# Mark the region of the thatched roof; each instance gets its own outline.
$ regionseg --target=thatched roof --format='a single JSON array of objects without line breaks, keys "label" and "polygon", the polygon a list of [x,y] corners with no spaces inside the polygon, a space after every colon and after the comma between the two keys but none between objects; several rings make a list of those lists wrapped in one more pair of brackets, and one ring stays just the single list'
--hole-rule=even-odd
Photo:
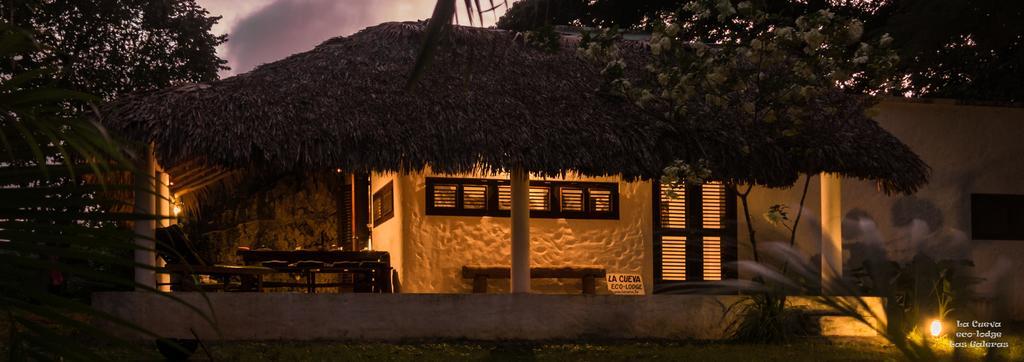
[{"label": "thatched roof", "polygon": [[889,193],[914,193],[928,182],[930,169],[909,147],[859,110],[872,107],[878,99],[845,94],[838,92],[821,97],[811,108],[839,108],[831,113],[840,117],[817,114],[799,126],[796,135],[781,137],[777,126],[761,122],[754,124],[742,124],[729,115],[709,115],[697,122],[673,125],[678,135],[669,138],[662,151],[673,157],[695,163],[707,161],[716,179],[774,187],[784,187],[792,185],[800,174],[836,173],[845,177],[878,182],[880,190]]},{"label": "thatched roof", "polygon": [[599,70],[576,56],[574,51],[548,53],[526,45],[513,34],[503,31],[458,27],[451,31],[424,76],[411,90],[404,89],[422,39],[423,23],[384,23],[349,36],[331,39],[309,51],[261,66],[248,73],[209,83],[185,85],[123,99],[107,108],[105,123],[135,140],[155,142],[159,163],[171,166],[201,157],[209,164],[230,168],[260,166],[279,170],[342,169],[364,171],[420,170],[426,165],[443,172],[466,172],[480,166],[493,170],[509,170],[518,164],[533,172],[553,175],[572,170],[587,175],[653,176],[661,169],[661,159],[647,152],[654,149],[664,126],[635,112],[630,104],[594,93],[600,82]]},{"label": "thatched roof", "polygon": [[594,92],[603,83],[599,68],[577,57],[574,41],[564,38],[562,49],[552,54],[525,44],[515,33],[454,26],[422,79],[412,89],[404,89],[422,39],[425,23],[384,23],[350,36],[331,39],[311,50],[257,68],[248,73],[209,83],[191,84],[128,97],[106,106],[104,123],[136,141],[156,143],[158,161],[167,167],[196,163],[226,169],[261,167],[281,171],[303,171],[340,168],[353,171],[411,171],[429,165],[440,172],[467,172],[482,168],[504,172],[518,165],[547,176],[570,172],[593,176],[619,174],[629,178],[656,178],[671,160],[709,160],[718,179],[756,183],[768,186],[789,186],[799,173],[837,172],[847,176],[879,181],[887,191],[913,192],[927,181],[927,167],[902,143],[865,116],[857,114],[846,120],[827,119],[786,143],[768,142],[744,150],[737,145],[757,138],[758,130],[727,122],[669,125],[647,116],[630,103]]}]

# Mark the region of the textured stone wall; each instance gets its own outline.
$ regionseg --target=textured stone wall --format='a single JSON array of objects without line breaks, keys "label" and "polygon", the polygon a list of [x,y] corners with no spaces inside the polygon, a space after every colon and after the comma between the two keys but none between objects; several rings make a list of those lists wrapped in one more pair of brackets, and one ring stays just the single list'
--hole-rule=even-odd
[{"label": "textured stone wall", "polygon": [[[374,249],[392,251],[393,263],[401,263],[402,292],[418,293],[470,293],[473,281],[462,279],[461,272],[462,265],[510,265],[510,219],[506,217],[437,216],[425,214],[425,175],[434,176],[428,169],[427,173],[394,176],[396,190],[396,218],[402,220],[402,231],[379,227],[373,231]],[[613,273],[637,273],[643,275],[649,292],[653,273],[651,265],[652,235],[650,183],[621,183],[615,178],[569,178],[580,181],[619,182],[620,218],[616,220],[531,219],[531,266],[598,265]],[[572,279],[536,279],[532,284],[533,291],[543,293],[580,293],[581,281]],[[508,292],[508,279],[490,281],[490,292]],[[508,178],[504,176],[469,175],[449,176],[437,175],[441,177]],[[392,178],[378,177],[373,185],[375,190]],[[390,244],[386,247],[380,241],[402,240],[400,249]],[[608,293],[603,282],[598,282],[598,293]],[[400,250],[400,258],[391,250]]]},{"label": "textured stone wall", "polygon": [[216,199],[219,204],[206,208],[216,210],[209,215],[201,215],[202,219],[193,219],[185,226],[201,235],[196,247],[214,263],[240,264],[241,260],[235,255],[238,246],[281,250],[292,250],[298,248],[318,248],[321,244],[321,235],[325,236],[327,246],[335,244],[337,225],[335,197],[332,188],[334,184],[329,176],[284,177],[269,187],[251,192],[240,192],[229,200]]}]

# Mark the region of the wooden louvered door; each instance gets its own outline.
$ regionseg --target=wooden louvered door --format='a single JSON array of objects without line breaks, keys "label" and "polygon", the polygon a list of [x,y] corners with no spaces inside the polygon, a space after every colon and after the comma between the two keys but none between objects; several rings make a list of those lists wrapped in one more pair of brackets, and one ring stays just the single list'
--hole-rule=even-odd
[{"label": "wooden louvered door", "polygon": [[654,223],[655,283],[661,286],[695,286],[705,282],[735,278],[735,271],[731,268],[724,268],[725,264],[736,260],[736,216],[735,197],[723,184],[713,182],[702,185],[690,185],[674,189],[668,184],[654,183]]}]

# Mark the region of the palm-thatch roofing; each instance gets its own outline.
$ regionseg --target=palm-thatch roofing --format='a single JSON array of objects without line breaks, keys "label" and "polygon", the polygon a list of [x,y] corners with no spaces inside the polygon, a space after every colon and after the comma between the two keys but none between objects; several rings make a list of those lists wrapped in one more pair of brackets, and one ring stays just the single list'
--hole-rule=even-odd
[{"label": "palm-thatch roofing", "polygon": [[423,77],[410,90],[405,87],[422,40],[425,23],[383,23],[350,36],[331,39],[309,51],[258,67],[251,72],[213,82],[185,85],[127,97],[104,107],[105,124],[136,141],[154,143],[159,163],[169,167],[195,162],[224,169],[261,167],[279,170],[343,169],[353,171],[413,171],[428,165],[437,171],[455,173],[479,170],[506,171],[518,166],[548,176],[573,172],[585,175],[621,175],[627,178],[656,178],[671,160],[710,159],[717,178],[773,186],[791,185],[798,172],[834,171],[847,176],[880,181],[888,191],[912,192],[927,181],[927,167],[901,142],[864,116],[833,129],[830,124],[804,140],[810,143],[795,158],[790,149],[776,145],[742,153],[733,141],[746,131],[732,127],[700,127],[667,124],[649,117],[630,103],[595,92],[603,80],[599,68],[577,56],[574,42],[564,39],[560,51],[545,51],[524,43],[514,32],[453,26]]},{"label": "palm-thatch roofing", "polygon": [[509,170],[518,165],[538,173],[554,175],[570,169],[589,175],[623,174],[629,177],[647,176],[660,170],[660,160],[645,152],[657,144],[663,125],[633,113],[628,103],[594,94],[600,78],[597,70],[571,52],[547,53],[524,45],[510,33],[461,27],[451,32],[422,79],[409,90],[405,87],[421,42],[423,23],[384,23],[350,36],[331,39],[309,51],[261,66],[248,73],[213,82],[186,85],[128,98],[114,105],[105,116],[107,125],[137,140],[154,141],[160,164],[173,165],[202,156],[209,163],[230,168],[259,165],[276,169],[331,169],[392,171],[421,169],[426,165],[443,172],[467,172],[481,165],[493,170]]},{"label": "palm-thatch roofing", "polygon": [[673,125],[675,132],[699,135],[700,143],[681,137],[670,137],[667,144],[662,145],[663,152],[692,164],[706,163],[713,172],[715,179],[774,187],[791,186],[801,174],[835,173],[846,177],[876,181],[883,192],[913,193],[927,182],[931,169],[906,145],[865,114],[862,110],[872,107],[878,99],[850,95],[837,91],[823,96],[807,106],[812,109],[834,108],[832,112],[813,113],[798,127],[796,135],[780,136],[779,126],[762,122],[744,123],[738,120],[746,118],[727,115],[708,115],[706,120]]}]

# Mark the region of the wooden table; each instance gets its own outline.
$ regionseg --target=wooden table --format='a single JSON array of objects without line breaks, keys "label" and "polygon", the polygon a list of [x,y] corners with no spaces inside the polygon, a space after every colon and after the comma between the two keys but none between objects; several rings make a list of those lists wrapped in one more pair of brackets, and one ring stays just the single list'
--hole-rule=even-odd
[{"label": "wooden table", "polygon": [[[298,250],[289,251],[273,250],[238,250],[237,253],[246,264],[258,264],[269,261],[281,261],[287,263],[287,266],[270,266],[275,270],[282,273],[300,273],[306,276],[306,281],[304,285],[309,293],[315,293],[315,287],[326,285],[316,283],[316,273],[352,273],[357,275],[364,273],[370,277],[372,281],[370,292],[387,293],[393,292],[391,278],[390,256],[388,252],[380,251]],[[295,264],[304,261],[318,261],[325,264],[322,266],[301,266]],[[337,262],[348,262],[353,264],[347,267],[334,267],[330,265]]]},{"label": "wooden table", "polygon": [[290,251],[274,250],[238,250],[237,255],[241,257],[246,264],[257,264],[261,262],[276,260],[284,261],[291,263],[310,260],[319,261],[329,264],[334,262],[349,261],[355,262],[370,261],[387,263],[390,267],[390,257],[388,252],[384,251],[368,251],[312,250],[294,250]]}]

